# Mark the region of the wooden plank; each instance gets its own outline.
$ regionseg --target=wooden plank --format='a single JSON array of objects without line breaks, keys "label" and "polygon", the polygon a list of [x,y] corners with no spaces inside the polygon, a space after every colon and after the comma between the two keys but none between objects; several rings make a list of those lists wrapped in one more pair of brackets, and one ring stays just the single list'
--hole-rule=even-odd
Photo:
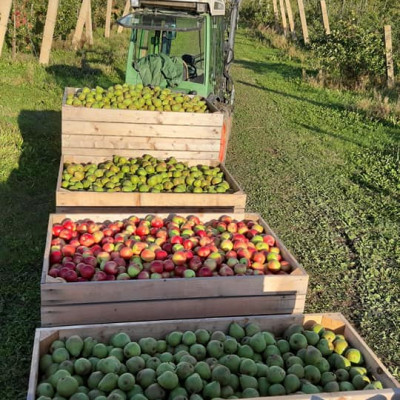
[{"label": "wooden plank", "polygon": [[273,5],[273,9],[275,25],[275,28],[276,30],[279,25],[279,13],[277,0],[272,0]]},{"label": "wooden plank", "polygon": [[89,9],[90,3],[89,5],[89,0],[83,0],[81,6],[76,26],[74,34],[72,40],[72,44],[75,50],[79,47],[80,42],[82,38],[83,29],[87,21],[88,7]]},{"label": "wooden plank", "polygon": [[146,137],[123,136],[83,135],[82,136],[62,134],[62,153],[65,154],[67,149],[73,149],[80,148],[84,149],[86,153],[94,149],[110,149],[114,150],[114,154],[118,154],[118,150],[143,150],[141,154],[145,154],[148,150],[169,151],[185,151],[190,152],[194,151],[215,152],[219,145],[219,139],[172,138]]},{"label": "wooden plank", "polygon": [[387,73],[387,85],[389,89],[393,88],[395,84],[394,65],[393,58],[392,35],[392,30],[391,25],[386,25],[384,26],[385,48],[386,59]]},{"label": "wooden plank", "polygon": [[189,127],[192,126],[209,126],[222,128],[224,115],[220,112],[202,113],[187,113],[132,110],[106,109],[90,109],[82,107],[63,106],[62,111],[62,115],[63,121],[83,121],[106,122],[133,123],[140,124],[181,125]]},{"label": "wooden plank", "polygon": [[321,9],[322,13],[323,22],[325,30],[325,32],[328,36],[331,32],[330,29],[329,20],[326,2],[325,0],[320,0]]},{"label": "wooden plank", "polygon": [[[108,161],[112,159],[108,156],[96,156],[88,154],[84,155],[61,155],[60,161],[60,165],[63,165],[65,163],[77,162],[82,163],[102,163],[100,162]],[[203,160],[189,159],[179,158],[179,161],[185,162],[190,166],[200,165],[217,166],[223,165],[217,160]],[[169,157],[173,156],[172,152]]]},{"label": "wooden plank", "polygon": [[220,128],[213,126],[192,126],[189,130],[186,126],[178,125],[160,125],[124,123],[115,122],[71,121],[66,120],[62,124],[62,135],[89,135],[123,136],[146,137],[179,138],[210,139],[219,139],[221,132]]},{"label": "wooden plank", "polygon": [[89,0],[89,5],[88,3],[87,9],[86,24],[85,22],[86,28],[86,41],[90,44],[88,45],[93,45],[93,36],[92,17],[92,11],[91,0]]},{"label": "wooden plank", "polygon": [[246,196],[244,193],[232,194],[193,193],[147,193],[133,192],[129,193],[121,192],[101,192],[71,191],[62,189],[56,192],[56,202],[57,206],[66,206],[83,207],[87,206],[106,207],[111,205],[115,207],[184,207],[190,205],[193,207],[202,207],[206,208],[211,207],[232,207],[237,206],[241,207],[245,204]]},{"label": "wooden plank", "polygon": [[[163,338],[172,331],[196,330],[200,327],[212,331],[219,330],[226,331],[229,325],[233,320],[243,325],[249,322],[258,323],[263,330],[269,330],[279,337],[290,324],[301,324],[313,321],[323,324],[328,329],[332,323],[337,326],[345,324],[344,332],[347,340],[352,341],[347,334],[352,328],[342,315],[333,313],[334,314],[310,314],[278,315],[240,316],[220,318],[211,318],[138,322],[91,325],[80,325],[51,328],[41,328],[36,330],[27,400],[34,400],[37,382],[32,375],[36,375],[39,368],[39,356],[48,352],[52,341],[59,338],[65,339],[72,335],[78,334],[83,337],[91,336],[98,340],[107,342],[113,334],[123,331],[130,335],[131,341],[138,341],[141,337],[151,336],[159,339]],[[389,383],[384,390],[361,391],[326,393],[318,394],[318,400],[375,400],[379,399],[398,400],[400,395],[399,384],[385,368],[378,378]],[[299,394],[288,396],[292,400],[309,400],[314,399],[316,395]],[[278,400],[283,397],[261,397],[252,400]],[[363,342],[357,333],[353,347],[357,347]],[[366,353],[377,359],[371,349],[367,347]],[[367,368],[371,366],[367,360]]]},{"label": "wooden plank", "polygon": [[282,27],[284,35],[287,36],[288,29],[286,15],[284,0],[279,0],[280,6],[281,15],[282,23]]},{"label": "wooden plank", "polygon": [[106,16],[105,29],[105,37],[108,38],[110,37],[111,25],[111,20],[112,6],[113,0],[107,0]]},{"label": "wooden plank", "polygon": [[[123,11],[123,16],[127,15],[129,13],[130,7],[130,0],[126,0],[125,7]],[[123,29],[124,29],[123,26],[119,25],[117,31],[118,34],[122,33]]]},{"label": "wooden plank", "polygon": [[296,304],[298,297],[293,295],[252,296],[191,299],[183,298],[170,300],[138,301],[115,303],[111,302],[95,304],[87,304],[48,306],[41,306],[41,320],[42,326],[57,326],[81,323],[96,323],[139,321],[148,321],[156,319],[178,319],[227,316],[244,315],[257,315],[288,314],[302,312]]},{"label": "wooden plank", "polygon": [[147,301],[165,299],[173,300],[178,298],[195,299],[229,297],[241,297],[253,295],[257,297],[267,297],[281,295],[293,296],[297,294],[304,299],[307,291],[307,276],[299,276],[267,275],[265,276],[249,276],[219,277],[187,279],[182,278],[155,280],[129,280],[121,282],[117,281],[66,283],[42,283],[42,306],[51,306],[86,303],[90,304],[101,303],[108,299],[113,302],[142,301]]},{"label": "wooden plank", "polygon": [[295,28],[294,24],[293,13],[291,4],[290,0],[285,0],[286,7],[288,18],[289,24],[289,28],[293,39],[295,40],[296,38]]},{"label": "wooden plank", "polygon": [[[192,151],[193,152],[183,151],[174,151],[174,154],[177,159],[181,159],[186,158],[186,159],[207,160],[218,160],[218,152]],[[98,156],[104,156],[111,157],[116,154],[115,149],[90,149],[91,155]],[[139,157],[143,156],[143,150],[131,150],[121,149],[117,151],[119,156],[134,157]],[[64,155],[84,156],[87,152],[87,149],[83,148],[65,148],[64,151]],[[152,150],[151,155],[158,158],[167,158],[171,156],[171,152],[167,151],[159,150]]]},{"label": "wooden plank", "polygon": [[48,64],[49,62],[51,48],[53,39],[55,24],[56,24],[58,7],[59,3],[59,0],[49,0],[43,36],[40,54],[39,61],[42,64]]},{"label": "wooden plank", "polygon": [[2,0],[0,4],[0,56],[1,56],[4,43],[5,36],[7,29],[8,22],[12,5],[12,0]]},{"label": "wooden plank", "polygon": [[310,40],[309,39],[309,35],[306,17],[305,11],[304,4],[303,0],[296,0],[298,1],[298,5],[300,17],[300,19],[302,27],[303,39],[305,44],[309,44]]}]

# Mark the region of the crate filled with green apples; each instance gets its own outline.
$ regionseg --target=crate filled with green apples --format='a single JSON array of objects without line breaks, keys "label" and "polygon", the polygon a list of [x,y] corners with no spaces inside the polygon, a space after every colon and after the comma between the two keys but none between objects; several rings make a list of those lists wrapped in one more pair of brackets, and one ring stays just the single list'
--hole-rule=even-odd
[{"label": "crate filled with green apples", "polygon": [[277,399],[283,396],[297,400],[315,399],[328,400],[395,399],[399,393],[399,384],[345,318],[340,314],[297,314],[287,315],[197,319],[122,323],[116,324],[84,325],[36,329],[27,400],[46,400],[60,398],[74,400],[160,400],[165,399],[209,400],[213,399],[266,398]]},{"label": "crate filled with green apples", "polygon": [[233,214],[229,216],[211,213],[202,215],[178,214],[54,214],[50,215],[41,283],[41,306],[42,326],[84,323],[116,322],[161,319],[208,317],[239,315],[279,314],[303,311],[309,276],[263,219],[258,214]]},{"label": "crate filled with green apples", "polygon": [[62,155],[56,192],[56,204],[58,212],[105,210],[113,211],[122,209],[133,212],[144,209],[150,212],[162,210],[196,212],[209,209],[222,212],[244,212],[246,196],[238,184],[222,163],[208,161],[179,161],[173,156],[163,159],[159,159],[149,154],[138,157],[115,156],[111,157],[99,157],[92,154],[89,148],[85,158]]}]

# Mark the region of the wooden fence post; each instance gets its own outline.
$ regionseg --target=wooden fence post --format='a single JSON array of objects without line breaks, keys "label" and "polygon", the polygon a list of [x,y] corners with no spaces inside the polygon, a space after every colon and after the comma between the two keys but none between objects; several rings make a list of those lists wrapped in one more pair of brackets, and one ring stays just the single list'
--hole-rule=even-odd
[{"label": "wooden fence post", "polygon": [[11,9],[12,4],[12,0],[2,0],[0,3],[0,56],[1,56],[5,35],[7,29],[8,21]]},{"label": "wooden fence post", "polygon": [[105,36],[106,38],[110,37],[111,21],[112,3],[114,1],[110,0],[107,0],[106,18],[105,29]]},{"label": "wooden fence post", "polygon": [[395,83],[394,76],[394,64],[393,60],[392,39],[392,32],[391,25],[385,25],[384,27],[385,43],[386,57],[387,73],[387,85],[389,89],[393,88]]},{"label": "wooden fence post", "polygon": [[325,30],[325,32],[328,36],[331,33],[330,28],[328,14],[327,10],[326,1],[324,0],[320,0],[321,8],[322,12],[323,22]]},{"label": "wooden fence post", "polygon": [[58,8],[59,0],[49,0],[44,30],[41,48],[39,60],[40,64],[48,64],[49,62],[50,54],[53,38],[55,25],[57,17]]},{"label": "wooden fence post", "polygon": [[273,8],[275,24],[275,29],[277,29],[279,25],[279,16],[278,5],[277,0],[272,0],[273,4]]},{"label": "wooden fence post", "polygon": [[[128,13],[130,9],[130,0],[127,0],[125,6],[123,13],[123,16],[127,14],[128,14]],[[119,24],[117,31],[118,35],[119,34],[123,31],[124,28],[120,25]]]},{"label": "wooden fence post", "polygon": [[89,45],[93,45],[93,34],[92,19],[92,15],[91,0],[88,1],[87,12],[86,21],[85,25],[86,29],[86,39],[89,44]]},{"label": "wooden fence post", "polygon": [[291,34],[293,39],[296,39],[296,35],[294,25],[293,13],[291,4],[290,0],[285,0],[287,13],[289,22],[289,26]]},{"label": "wooden fence post", "polygon": [[304,43],[307,44],[309,43],[309,36],[307,23],[303,0],[298,0],[298,5],[300,17],[302,28]]},{"label": "wooden fence post", "polygon": [[280,8],[282,21],[282,24],[284,35],[287,36],[287,25],[286,14],[285,9],[284,0],[279,0],[280,4]]},{"label": "wooden fence post", "polygon": [[[75,50],[77,49],[81,40],[84,26],[87,21],[88,11],[89,13],[88,9],[90,5],[88,0],[83,0],[81,6],[76,26],[74,34],[72,39],[72,43]],[[87,30],[87,25],[86,28]]]}]

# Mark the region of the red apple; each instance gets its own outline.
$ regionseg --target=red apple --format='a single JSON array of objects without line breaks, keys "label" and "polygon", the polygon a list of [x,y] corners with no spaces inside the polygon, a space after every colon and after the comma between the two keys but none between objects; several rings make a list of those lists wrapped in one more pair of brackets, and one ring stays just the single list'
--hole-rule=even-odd
[{"label": "red apple", "polygon": [[89,233],[83,233],[79,239],[81,245],[89,247],[93,245],[95,242],[93,235]]},{"label": "red apple", "polygon": [[104,236],[104,233],[101,231],[95,231],[94,233],[93,231],[92,237],[93,235],[93,239],[95,243],[99,243],[103,240]]},{"label": "red apple", "polygon": [[167,259],[163,261],[163,265],[164,271],[169,272],[174,271],[175,267],[175,265],[171,259]]},{"label": "red apple", "polygon": [[103,281],[107,280],[107,274],[103,271],[96,271],[93,277],[92,278],[93,281]]},{"label": "red apple", "polygon": [[62,229],[59,234],[59,237],[62,239],[69,241],[72,237],[72,231],[68,229]]},{"label": "red apple", "polygon": [[50,253],[50,263],[52,264],[56,263],[60,263],[61,262],[63,257],[61,251],[59,250],[55,250]]},{"label": "red apple", "polygon": [[129,247],[122,247],[119,252],[121,257],[125,259],[129,259],[133,256],[133,252],[131,248]]},{"label": "red apple", "polygon": [[252,255],[252,260],[258,263],[264,264],[266,259],[264,253],[260,252],[254,252]]},{"label": "red apple", "polygon": [[70,231],[76,230],[76,225],[71,219],[67,218],[68,219],[64,219],[61,223],[65,229],[72,230]]},{"label": "red apple", "polygon": [[203,267],[199,269],[198,274],[199,277],[209,277],[213,276],[213,272],[207,267]]},{"label": "red apple", "polygon": [[150,232],[150,230],[148,226],[144,224],[140,224],[137,228],[136,230],[136,234],[143,237],[144,236],[148,235]]},{"label": "red apple", "polygon": [[156,228],[160,228],[164,226],[164,223],[162,218],[158,217],[154,217],[151,221],[151,226]]},{"label": "red apple", "polygon": [[223,264],[222,265],[218,272],[220,276],[233,276],[234,274],[234,273],[233,269],[228,266],[229,265]]},{"label": "red apple", "polygon": [[181,236],[175,235],[177,236],[173,236],[170,241],[173,244],[182,244],[183,242],[183,238]]},{"label": "red apple", "polygon": [[183,277],[184,272],[188,269],[183,265],[180,265],[175,267],[175,276],[179,277]]},{"label": "red apple", "polygon": [[144,271],[141,271],[138,275],[138,279],[149,279],[150,277],[150,275],[148,271],[142,270]]},{"label": "red apple", "polygon": [[84,278],[90,279],[94,276],[95,272],[95,268],[91,265],[85,264],[84,266],[79,269],[79,271],[80,275]]},{"label": "red apple", "polygon": [[59,276],[60,268],[55,267],[51,267],[48,273],[51,277],[56,278]]},{"label": "red apple", "polygon": [[105,252],[112,253],[110,252],[114,251],[115,245],[112,243],[107,243],[103,244],[102,248],[104,251]]},{"label": "red apple", "polygon": [[163,261],[159,260],[154,260],[153,262],[152,260],[150,267],[150,271],[153,273],[161,274],[163,271],[164,270],[164,266]]},{"label": "red apple", "polygon": [[271,235],[265,235],[263,238],[263,242],[269,245],[270,247],[275,245],[275,238]]},{"label": "red apple", "polygon": [[52,228],[52,232],[53,236],[54,236],[58,237],[60,233],[64,228],[63,225],[59,224],[54,224]]},{"label": "red apple", "polygon": [[197,250],[197,252],[198,256],[203,257],[208,257],[211,252],[211,249],[209,247],[203,246],[201,247]]},{"label": "red apple", "polygon": [[76,228],[77,232],[79,232],[81,234],[86,233],[88,229],[88,227],[87,223],[83,222],[84,223],[78,223],[76,224]]},{"label": "red apple", "polygon": [[141,254],[143,250],[147,248],[148,244],[143,242],[137,242],[133,245],[132,250],[134,255],[139,255]]},{"label": "red apple", "polygon": [[189,268],[193,270],[193,271],[197,271],[201,268],[202,264],[200,257],[196,256],[194,256],[189,262]]},{"label": "red apple", "polygon": [[158,260],[165,260],[167,258],[168,254],[166,251],[162,250],[156,250],[155,253],[155,259]]},{"label": "red apple", "polygon": [[96,258],[97,257],[91,256],[87,256],[89,257],[84,257],[84,262],[89,265],[91,265],[95,268],[98,263],[98,262]]},{"label": "red apple", "polygon": [[117,268],[118,266],[116,262],[112,261],[109,261],[104,264],[104,272],[107,274],[111,274],[115,275],[117,272]]},{"label": "red apple", "polygon": [[71,261],[66,261],[68,262],[63,263],[63,267],[73,270],[77,269],[76,268],[76,264],[75,263]]},{"label": "red apple", "polygon": [[110,281],[114,281],[116,280],[116,276],[114,275],[107,275],[106,273],[106,276],[105,280]]}]

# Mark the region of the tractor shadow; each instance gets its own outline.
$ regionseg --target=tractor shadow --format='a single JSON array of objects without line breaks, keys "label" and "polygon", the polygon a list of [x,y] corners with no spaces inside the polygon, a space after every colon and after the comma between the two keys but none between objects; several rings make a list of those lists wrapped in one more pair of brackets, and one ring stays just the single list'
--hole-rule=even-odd
[{"label": "tractor shadow", "polygon": [[0,249],[0,336],[5,339],[1,347],[1,352],[5,362],[0,363],[0,373],[4,377],[10,376],[5,382],[11,382],[1,389],[4,389],[5,398],[22,399],[26,397],[19,389],[27,388],[35,328],[40,327],[40,281],[49,213],[54,212],[54,198],[60,154],[60,112],[50,111],[22,110],[17,117],[20,132],[22,136],[21,153],[18,163],[5,182],[0,185],[0,232],[1,238]]}]

